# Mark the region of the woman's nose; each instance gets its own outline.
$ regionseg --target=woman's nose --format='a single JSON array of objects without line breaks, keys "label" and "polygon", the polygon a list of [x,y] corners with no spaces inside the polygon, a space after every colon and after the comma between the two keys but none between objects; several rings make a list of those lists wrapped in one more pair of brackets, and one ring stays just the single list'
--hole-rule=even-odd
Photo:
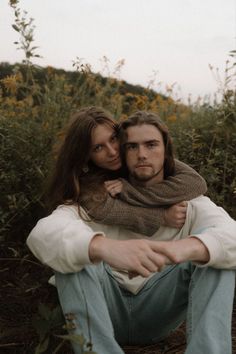
[{"label": "woman's nose", "polygon": [[108,151],[109,155],[111,155],[112,156],[117,154],[117,150],[119,150],[114,146],[110,144],[108,146]]}]

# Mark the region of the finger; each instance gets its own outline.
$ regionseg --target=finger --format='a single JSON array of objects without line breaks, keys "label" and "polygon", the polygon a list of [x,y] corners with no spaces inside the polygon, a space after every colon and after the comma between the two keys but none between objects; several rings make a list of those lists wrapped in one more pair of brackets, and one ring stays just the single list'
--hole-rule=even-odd
[{"label": "finger", "polygon": [[177,219],[181,218],[185,218],[186,216],[187,211],[185,210],[181,210],[183,211],[178,211],[178,213],[176,213],[176,217]]},{"label": "finger", "polygon": [[184,221],[186,219],[186,215],[187,214],[183,213],[182,214],[177,216],[176,219],[176,221],[180,222],[178,221]]},{"label": "finger", "polygon": [[140,275],[144,277],[149,277],[151,273],[149,270],[144,267],[145,266],[140,265],[135,271],[138,275]]},{"label": "finger", "polygon": [[108,186],[113,185],[113,184],[118,182],[121,183],[121,180],[120,182],[117,178],[116,180],[109,180],[104,182],[105,186]]},{"label": "finger", "polygon": [[121,188],[118,186],[108,186],[110,187],[105,187],[108,192],[112,192],[112,191],[116,192],[116,193],[121,191]]},{"label": "finger", "polygon": [[111,192],[113,189],[113,187],[111,186],[105,186],[105,187],[107,191],[107,192]]},{"label": "finger", "polygon": [[176,213],[183,212],[187,212],[187,206],[175,206],[175,208],[173,209]]},{"label": "finger", "polygon": [[165,265],[172,264],[171,260],[164,254],[163,254],[159,252],[154,252],[154,254],[152,256],[152,261],[154,262],[158,269],[157,270],[157,271],[161,271],[164,267]]},{"label": "finger", "polygon": [[158,255],[158,257],[162,256],[165,263],[166,264],[173,264],[172,257],[171,259],[169,249],[172,243],[171,241],[149,241],[150,245],[150,246],[154,252]]},{"label": "finger", "polygon": [[107,186],[106,184],[105,187],[108,192],[114,189],[116,189],[120,191],[122,189],[122,185],[119,181],[119,183],[115,183]]},{"label": "finger", "polygon": [[171,225],[180,225],[186,222],[184,221],[187,219],[180,217],[182,218],[176,218],[172,220]]},{"label": "finger", "polygon": [[115,186],[113,184],[111,185],[105,186],[105,187],[107,191],[111,191]]},{"label": "finger", "polygon": [[150,272],[153,273],[157,271],[158,270],[158,266],[152,261],[151,257],[149,257],[151,258],[147,257],[145,258],[144,258],[141,262],[144,267]]},{"label": "finger", "polygon": [[123,186],[122,182],[118,181],[114,183],[113,186],[113,187],[117,188],[121,188]]},{"label": "finger", "polygon": [[183,207],[187,207],[187,201],[183,201],[177,204],[178,205]]}]

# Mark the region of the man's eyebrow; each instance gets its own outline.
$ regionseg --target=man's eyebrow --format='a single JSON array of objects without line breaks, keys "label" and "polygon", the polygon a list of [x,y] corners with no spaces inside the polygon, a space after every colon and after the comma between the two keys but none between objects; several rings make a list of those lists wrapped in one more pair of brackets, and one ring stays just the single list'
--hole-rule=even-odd
[{"label": "man's eyebrow", "polygon": [[146,143],[151,143],[156,142],[160,142],[160,140],[158,139],[153,139],[143,142]]},{"label": "man's eyebrow", "polygon": [[150,139],[152,140],[141,141],[143,142],[129,141],[124,144],[124,145],[131,144],[146,144],[156,142],[160,142],[160,140],[158,139]]}]

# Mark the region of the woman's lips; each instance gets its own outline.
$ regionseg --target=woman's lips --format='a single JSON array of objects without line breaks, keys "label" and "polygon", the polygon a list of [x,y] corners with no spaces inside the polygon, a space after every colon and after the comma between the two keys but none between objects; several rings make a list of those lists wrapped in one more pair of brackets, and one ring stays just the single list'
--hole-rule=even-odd
[{"label": "woman's lips", "polygon": [[118,155],[118,157],[110,161],[111,164],[115,163],[120,162],[120,158]]}]

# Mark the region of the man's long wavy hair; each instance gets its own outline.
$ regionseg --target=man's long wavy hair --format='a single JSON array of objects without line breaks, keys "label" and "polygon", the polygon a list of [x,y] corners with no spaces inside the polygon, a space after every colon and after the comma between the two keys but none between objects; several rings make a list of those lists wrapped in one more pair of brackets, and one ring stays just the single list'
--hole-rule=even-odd
[{"label": "man's long wavy hair", "polygon": [[[106,125],[117,131],[118,127],[117,123],[111,118],[110,114],[106,112],[101,108],[92,106],[91,107],[84,108],[74,113],[65,131],[64,138],[59,148],[54,169],[47,193],[49,209],[51,210],[61,204],[79,204],[81,189],[81,182],[83,182],[84,186],[89,183],[96,185],[99,183],[99,179],[104,175],[105,171],[98,167],[89,159],[91,146],[91,136],[94,128],[95,128],[99,125]],[[84,172],[84,168],[88,168],[88,172]]]},{"label": "man's long wavy hair", "polygon": [[164,178],[174,175],[175,171],[175,166],[172,140],[167,127],[157,114],[151,112],[143,111],[137,111],[131,115],[128,119],[122,122],[119,129],[119,133],[121,148],[121,152],[122,162],[124,166],[126,166],[125,151],[125,144],[127,140],[127,128],[135,126],[140,126],[144,124],[156,126],[155,127],[159,130],[162,135],[165,149],[164,170]]}]

